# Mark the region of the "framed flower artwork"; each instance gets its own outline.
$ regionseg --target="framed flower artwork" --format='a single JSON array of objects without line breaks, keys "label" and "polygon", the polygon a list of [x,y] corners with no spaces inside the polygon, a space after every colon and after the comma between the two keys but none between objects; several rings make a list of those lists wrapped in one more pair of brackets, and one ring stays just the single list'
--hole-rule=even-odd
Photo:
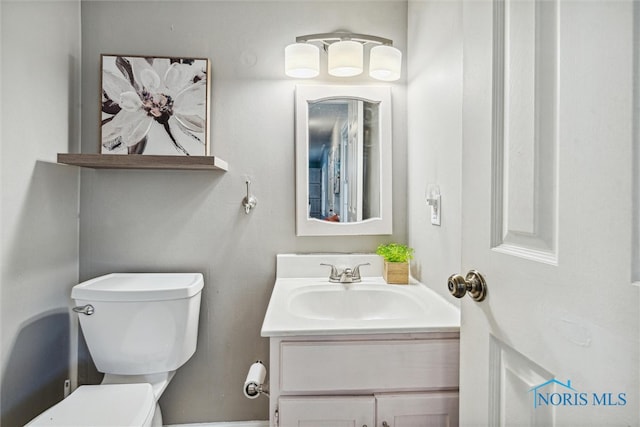
[{"label": "framed flower artwork", "polygon": [[192,155],[209,155],[209,122],[210,64],[208,59],[196,58],[103,55],[101,57],[101,150],[101,154],[139,154],[187,156]]}]

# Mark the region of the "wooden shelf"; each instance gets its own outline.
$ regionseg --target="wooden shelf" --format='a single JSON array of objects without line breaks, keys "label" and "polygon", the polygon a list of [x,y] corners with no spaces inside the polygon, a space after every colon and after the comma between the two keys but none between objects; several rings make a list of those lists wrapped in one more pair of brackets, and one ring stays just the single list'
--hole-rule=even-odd
[{"label": "wooden shelf", "polygon": [[173,156],[151,155],[122,155],[100,154],[73,154],[59,153],[57,159],[59,163],[97,169],[164,169],[187,170],[207,170],[228,171],[228,163],[219,158],[211,156]]}]

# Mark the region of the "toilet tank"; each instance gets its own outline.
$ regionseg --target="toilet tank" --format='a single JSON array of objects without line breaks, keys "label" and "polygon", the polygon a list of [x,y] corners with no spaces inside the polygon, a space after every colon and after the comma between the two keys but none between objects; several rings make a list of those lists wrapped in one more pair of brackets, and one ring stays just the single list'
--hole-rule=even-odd
[{"label": "toilet tank", "polygon": [[91,315],[78,313],[82,331],[95,365],[100,372],[124,375],[153,374],[176,370],[192,356],[196,348],[203,275],[199,273],[115,273],[88,280],[73,287],[71,295],[77,307],[91,305],[94,309]]}]

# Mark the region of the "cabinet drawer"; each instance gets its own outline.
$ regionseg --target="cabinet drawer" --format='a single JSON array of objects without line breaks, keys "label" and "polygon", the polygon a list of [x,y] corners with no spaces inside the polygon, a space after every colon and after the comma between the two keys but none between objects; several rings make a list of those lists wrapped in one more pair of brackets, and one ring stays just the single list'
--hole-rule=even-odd
[{"label": "cabinet drawer", "polygon": [[459,353],[459,339],[431,339],[429,340],[389,340],[313,342],[282,342],[280,350],[280,388],[282,392],[290,393],[319,392],[345,392],[387,390],[458,389]]}]

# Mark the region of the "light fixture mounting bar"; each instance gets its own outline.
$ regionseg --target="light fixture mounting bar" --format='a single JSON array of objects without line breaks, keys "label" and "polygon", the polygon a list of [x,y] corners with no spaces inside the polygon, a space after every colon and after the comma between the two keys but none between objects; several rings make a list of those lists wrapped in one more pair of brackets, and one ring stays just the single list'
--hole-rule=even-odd
[{"label": "light fixture mounting bar", "polygon": [[333,32],[331,33],[325,33],[305,35],[296,37],[296,43],[315,42],[321,42],[325,44],[329,44],[340,41],[349,40],[357,41],[363,43],[371,43],[392,46],[394,42],[390,39],[369,35],[344,32]]}]

